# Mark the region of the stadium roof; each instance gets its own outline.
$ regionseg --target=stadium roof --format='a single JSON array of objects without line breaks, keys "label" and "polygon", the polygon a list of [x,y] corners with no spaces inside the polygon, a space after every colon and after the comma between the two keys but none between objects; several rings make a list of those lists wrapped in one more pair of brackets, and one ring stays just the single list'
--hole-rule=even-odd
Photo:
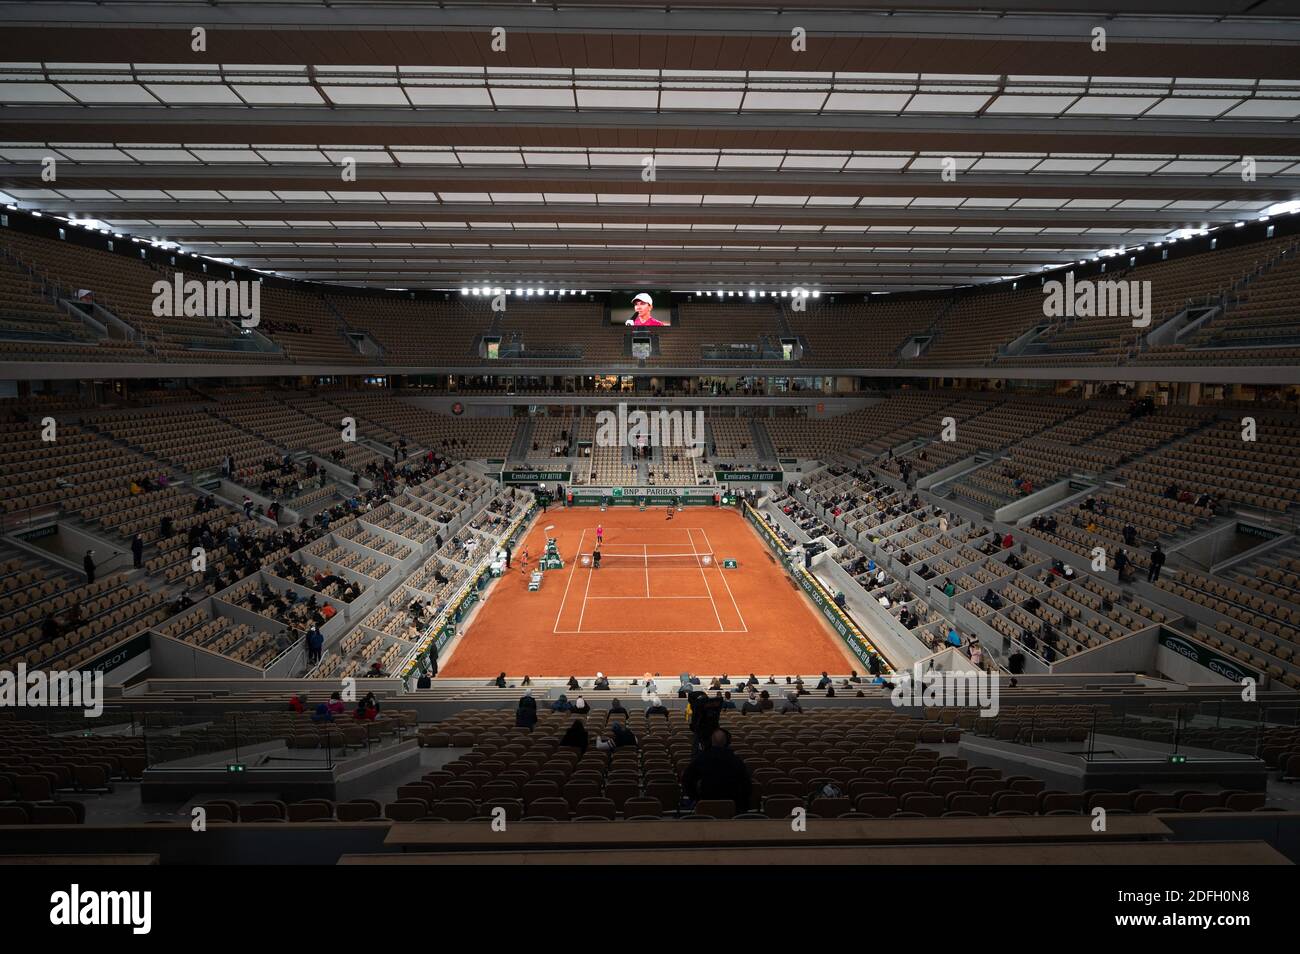
[{"label": "stadium roof", "polygon": [[[995,280],[1166,236],[1251,219],[1300,198],[1300,16],[1282,0],[1184,0],[1068,5],[1076,12],[1046,13],[1046,2],[863,4],[692,2],[670,4],[109,3],[0,3],[7,54],[0,71],[0,199],[292,277],[379,287],[448,288],[487,282],[576,288],[818,286],[828,290],[917,290]],[[205,51],[192,50],[194,26],[205,28]]]}]

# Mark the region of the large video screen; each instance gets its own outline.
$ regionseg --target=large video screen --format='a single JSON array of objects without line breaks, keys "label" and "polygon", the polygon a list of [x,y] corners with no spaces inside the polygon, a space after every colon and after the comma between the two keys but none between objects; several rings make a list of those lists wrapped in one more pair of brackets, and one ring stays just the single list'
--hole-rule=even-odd
[{"label": "large video screen", "polygon": [[[630,321],[633,327],[658,328],[672,327],[671,293],[667,290],[639,289],[641,290],[614,291],[610,295],[610,320],[612,324],[627,325]],[[651,307],[639,316],[635,298],[643,293],[651,298]]]}]

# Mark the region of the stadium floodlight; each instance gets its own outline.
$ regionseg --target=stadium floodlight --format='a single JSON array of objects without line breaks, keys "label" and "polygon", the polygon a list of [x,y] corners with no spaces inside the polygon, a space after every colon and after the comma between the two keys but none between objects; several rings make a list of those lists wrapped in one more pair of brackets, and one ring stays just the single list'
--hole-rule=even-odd
[{"label": "stadium floodlight", "polygon": [[717,296],[719,297],[723,297],[723,292],[721,289],[717,290]]},{"label": "stadium floodlight", "polygon": [[526,296],[531,297],[534,293],[534,288],[529,287],[531,288],[527,288],[526,292]]},{"label": "stadium floodlight", "polygon": [[460,290],[461,295],[468,295],[469,291],[468,287],[462,287]]},{"label": "stadium floodlight", "polygon": [[503,289],[499,287],[493,288],[493,295],[498,296],[503,295]]},{"label": "stadium floodlight", "polygon": [[480,296],[481,292],[479,286],[474,286],[472,290],[472,295],[476,297]]},{"label": "stadium floodlight", "polygon": [[38,217],[36,218],[42,217],[42,213],[38,211],[33,210],[31,213],[33,217]]},{"label": "stadium floodlight", "polygon": [[755,298],[757,293],[754,289],[750,289],[749,292],[749,297],[751,298]]},{"label": "stadium floodlight", "polygon": [[582,290],[581,294],[586,295],[587,293],[586,289]]},{"label": "stadium floodlight", "polygon": [[812,293],[812,297],[815,298],[819,298],[821,293],[820,290],[814,290]]},{"label": "stadium floodlight", "polygon": [[514,295],[519,296],[523,296],[523,288],[517,286],[514,290]]},{"label": "stadium floodlight", "polygon": [[1234,223],[1234,228],[1241,228],[1245,226],[1245,222],[1239,220]]},{"label": "stadium floodlight", "polygon": [[17,205],[7,204],[6,209],[10,211],[17,211]]}]

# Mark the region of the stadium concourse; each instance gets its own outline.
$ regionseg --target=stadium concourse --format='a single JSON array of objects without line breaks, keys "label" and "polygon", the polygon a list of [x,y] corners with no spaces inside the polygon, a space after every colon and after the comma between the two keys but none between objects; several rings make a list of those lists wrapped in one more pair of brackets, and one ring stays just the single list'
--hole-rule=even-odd
[{"label": "stadium concourse", "polygon": [[[762,881],[776,864],[808,865],[810,878],[778,878],[784,914],[837,865],[955,866],[942,885],[990,884],[1006,930],[1078,931],[1162,907],[1134,893],[1172,884],[1130,866],[1290,866],[1300,859],[1300,18],[1284,0],[928,2],[291,2],[0,3],[0,702],[0,865],[43,865],[6,894],[8,923],[69,919],[84,863],[212,866],[185,879],[138,875],[188,939],[273,903],[299,929],[431,927],[469,901],[573,889],[536,865],[620,865],[630,878],[709,878],[709,892]],[[1281,881],[1183,871],[1182,880],[1229,896],[1185,901],[1178,917],[1246,917],[1293,929]],[[872,929],[932,916],[938,880],[874,877],[864,912]],[[235,896],[216,865],[366,866],[364,883],[242,876]],[[406,918],[410,865],[459,865]],[[1042,878],[1041,864],[1106,866],[1098,876]],[[476,865],[524,889],[474,894]],[[621,881],[590,906],[629,915]],[[960,915],[933,929],[970,932]]]}]

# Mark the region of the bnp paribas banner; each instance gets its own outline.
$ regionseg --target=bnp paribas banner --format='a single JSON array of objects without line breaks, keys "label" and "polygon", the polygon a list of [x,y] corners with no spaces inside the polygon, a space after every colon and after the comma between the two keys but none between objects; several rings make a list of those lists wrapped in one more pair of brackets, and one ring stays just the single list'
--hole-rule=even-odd
[{"label": "bnp paribas banner", "polygon": [[1193,661],[1210,671],[1234,682],[1247,678],[1259,680],[1260,674],[1256,669],[1237,660],[1223,655],[1205,645],[1164,629],[1160,629],[1158,639],[1160,645]]}]

